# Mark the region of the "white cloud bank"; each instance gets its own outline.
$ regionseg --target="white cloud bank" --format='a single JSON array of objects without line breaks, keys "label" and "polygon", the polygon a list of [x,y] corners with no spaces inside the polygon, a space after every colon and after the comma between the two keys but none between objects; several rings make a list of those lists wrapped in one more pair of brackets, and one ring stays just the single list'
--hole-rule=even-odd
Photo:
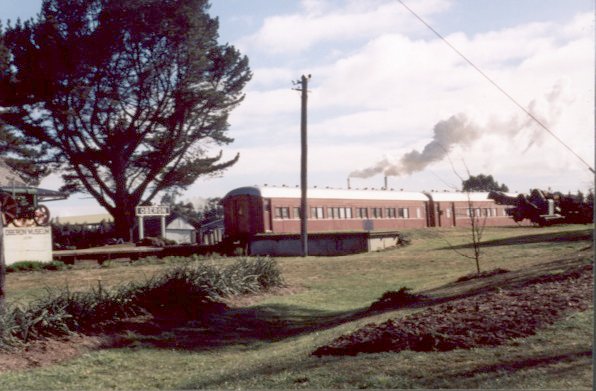
[{"label": "white cloud bank", "polygon": [[[562,191],[593,187],[591,174],[581,162],[535,124],[518,108],[438,38],[417,33],[414,39],[408,33],[416,29],[410,16],[403,13],[395,2],[346,2],[339,8],[332,8],[330,2],[305,2],[304,13],[266,19],[260,30],[242,40],[250,56],[279,54],[275,67],[255,68],[255,82],[249,87],[246,104],[233,115],[232,125],[239,149],[244,149],[237,169],[246,171],[248,183],[270,183],[269,177],[298,177],[299,100],[289,82],[304,73],[312,73],[309,100],[309,137],[311,182],[329,180],[331,170],[338,180],[328,185],[341,186],[350,172],[369,168],[384,158],[397,163],[408,151],[421,150],[432,140],[435,125],[461,112],[482,131],[472,140],[454,144],[449,155],[459,163],[463,157],[473,173],[487,172],[513,188],[560,186]],[[594,25],[593,15],[580,14],[566,23],[530,23],[468,36],[462,33],[450,34],[447,39],[520,103],[548,124],[552,131],[588,162],[593,162],[594,144]],[[290,47],[293,53],[315,47],[332,52],[349,41],[363,41],[349,50],[340,49],[340,57],[315,61],[311,69],[296,61],[293,55],[283,55]],[[420,178],[437,181],[425,171],[418,173],[406,170],[397,180],[405,187],[420,186]],[[433,15],[447,8],[450,3],[442,1],[425,1],[415,4],[422,16]],[[425,170],[450,174],[451,169],[447,161],[438,159],[428,164]],[[355,27],[361,15],[376,15],[362,26]],[[261,145],[249,147],[252,132],[258,133]],[[311,32],[305,36],[295,33],[298,24]],[[364,3],[368,5],[367,9],[357,8]]]}]

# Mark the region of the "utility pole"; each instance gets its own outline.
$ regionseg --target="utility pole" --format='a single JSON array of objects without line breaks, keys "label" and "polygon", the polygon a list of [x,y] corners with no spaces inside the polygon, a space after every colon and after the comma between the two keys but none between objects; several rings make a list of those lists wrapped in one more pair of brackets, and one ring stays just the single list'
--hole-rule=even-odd
[{"label": "utility pole", "polygon": [[307,107],[308,81],[312,75],[307,76],[303,75],[299,81],[294,82],[295,85],[299,83],[300,87],[294,89],[301,92],[301,207],[300,209],[301,213],[300,217],[301,221],[301,240],[302,256],[305,257],[308,255],[308,236],[307,227],[308,213],[307,190]]}]

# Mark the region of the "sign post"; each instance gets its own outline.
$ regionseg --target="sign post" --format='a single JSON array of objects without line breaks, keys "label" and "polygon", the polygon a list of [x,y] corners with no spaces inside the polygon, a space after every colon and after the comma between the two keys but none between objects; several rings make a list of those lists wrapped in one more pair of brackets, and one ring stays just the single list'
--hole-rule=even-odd
[{"label": "sign post", "polygon": [[165,217],[170,214],[170,206],[166,205],[158,205],[154,206],[137,206],[135,209],[135,213],[139,220],[139,240],[142,240],[144,237],[144,217],[153,216],[160,216],[161,226],[161,237],[164,238],[166,233],[165,226]]}]

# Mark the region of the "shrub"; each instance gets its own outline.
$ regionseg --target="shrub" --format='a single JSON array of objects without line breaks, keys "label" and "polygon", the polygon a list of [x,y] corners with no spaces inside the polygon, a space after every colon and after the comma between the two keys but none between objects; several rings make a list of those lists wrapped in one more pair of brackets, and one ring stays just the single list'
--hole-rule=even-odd
[{"label": "shrub", "polygon": [[44,270],[55,271],[62,270],[66,268],[67,266],[64,262],[60,261],[51,261],[51,262],[43,264],[43,268]]},{"label": "shrub", "polygon": [[42,269],[42,264],[41,262],[33,261],[19,261],[7,266],[6,269],[7,272],[31,271],[43,270]]},{"label": "shrub", "polygon": [[242,293],[255,292],[284,284],[276,262],[269,258],[260,258],[252,259],[242,258],[226,267],[218,267],[201,262],[176,264],[164,272],[139,283],[132,282],[110,290],[104,289],[100,284],[88,292],[72,292],[67,288],[56,290],[48,290],[46,295],[30,303],[24,308],[14,306],[6,308],[0,315],[0,349],[45,337],[65,335],[74,332],[85,332],[91,330],[100,330],[106,326],[130,317],[145,313],[149,313],[157,317],[166,317],[172,319],[196,319],[227,307],[218,301],[221,297]]},{"label": "shrub", "polygon": [[404,246],[409,245],[411,244],[412,240],[409,234],[401,232],[400,231],[398,238],[398,245]]},{"label": "shrub", "polygon": [[7,266],[6,271],[10,273],[13,272],[36,271],[47,270],[53,271],[60,270],[64,269],[66,266],[63,262],[59,261],[44,262],[32,261],[19,261]]}]

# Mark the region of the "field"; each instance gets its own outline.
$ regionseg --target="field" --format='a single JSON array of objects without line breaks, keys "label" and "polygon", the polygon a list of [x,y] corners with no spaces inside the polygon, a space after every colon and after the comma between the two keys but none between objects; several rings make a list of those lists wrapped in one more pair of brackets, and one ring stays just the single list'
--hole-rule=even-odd
[{"label": "field", "polygon": [[[229,298],[230,310],[211,318],[207,323],[191,322],[184,325],[157,329],[155,325],[138,323],[109,335],[81,336],[64,341],[48,341],[32,345],[28,351],[15,354],[0,354],[0,377],[0,389],[182,389],[205,388],[229,389],[412,388],[471,388],[592,389],[593,305],[584,311],[567,312],[529,337],[511,339],[501,346],[426,352],[408,350],[349,356],[312,356],[314,350],[366,325],[413,315],[424,309],[414,306],[371,313],[366,309],[386,292],[405,287],[448,303],[455,303],[463,297],[507,288],[511,281],[523,281],[593,262],[593,225],[574,226],[486,228],[481,263],[481,270],[508,269],[508,273],[456,283],[457,279],[475,271],[474,261],[463,257],[453,250],[470,253],[468,229],[409,230],[412,243],[408,246],[379,252],[338,257],[278,258],[287,286],[264,294]],[[90,263],[71,270],[47,272],[12,273],[7,276],[8,300],[13,303],[32,301],[48,288],[67,285],[74,290],[92,289],[100,283],[106,288],[153,274],[168,266],[155,262],[134,265],[112,262],[100,267]],[[228,262],[225,258],[209,262]]]}]

